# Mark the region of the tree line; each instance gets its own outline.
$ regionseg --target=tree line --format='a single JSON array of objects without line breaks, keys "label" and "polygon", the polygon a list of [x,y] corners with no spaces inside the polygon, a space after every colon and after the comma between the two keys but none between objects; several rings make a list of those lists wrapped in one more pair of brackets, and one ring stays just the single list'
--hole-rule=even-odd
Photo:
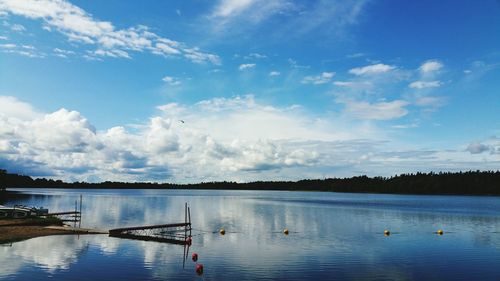
[{"label": "tree line", "polygon": [[260,181],[245,183],[230,182],[226,181],[218,182],[204,182],[193,184],[156,183],[152,182],[115,182],[107,181],[98,183],[78,182],[64,182],[60,180],[56,180],[41,178],[34,179],[28,176],[9,173],[5,170],[0,170],[0,191],[9,188],[78,188],[83,189],[87,188],[98,189],[200,189],[223,190],[272,190],[295,191],[321,191],[367,193],[416,194],[479,195],[500,195],[500,171],[480,171],[425,173],[418,172],[387,177],[379,177],[357,176],[346,178],[308,179],[296,181]]}]

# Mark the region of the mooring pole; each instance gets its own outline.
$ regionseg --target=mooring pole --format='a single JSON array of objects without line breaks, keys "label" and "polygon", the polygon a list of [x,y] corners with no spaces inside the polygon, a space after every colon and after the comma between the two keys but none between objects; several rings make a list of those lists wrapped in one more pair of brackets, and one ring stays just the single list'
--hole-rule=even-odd
[{"label": "mooring pole", "polygon": [[74,215],[73,220],[74,218],[73,223],[74,221],[74,226],[76,229],[76,219],[77,209],[78,211],[77,206],[77,200],[75,200],[75,208]]},{"label": "mooring pole", "polygon": [[187,208],[188,213],[188,217],[189,229],[189,235],[191,238],[191,231],[192,227],[191,220],[190,211],[190,207]]},{"label": "mooring pole", "polygon": [[82,194],[80,194],[80,206],[79,221],[79,228],[81,228],[82,211]]},{"label": "mooring pole", "polygon": [[[187,205],[187,201],[185,204],[185,224],[187,224],[187,207],[188,209]],[[187,225],[184,226],[185,230],[185,234],[184,239],[188,238],[187,237]]]}]

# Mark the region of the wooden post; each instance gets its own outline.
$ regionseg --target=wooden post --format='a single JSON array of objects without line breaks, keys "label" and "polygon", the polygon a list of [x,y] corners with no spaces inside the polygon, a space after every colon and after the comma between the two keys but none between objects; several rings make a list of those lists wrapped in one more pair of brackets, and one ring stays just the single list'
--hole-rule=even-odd
[{"label": "wooden post", "polygon": [[188,216],[189,230],[189,236],[191,236],[191,227],[192,229],[191,220],[190,211],[190,207],[187,208],[188,212]]},{"label": "wooden post", "polygon": [[80,194],[80,206],[79,221],[79,228],[81,228],[82,211],[82,194]]},{"label": "wooden post", "polygon": [[[187,223],[187,201],[185,204],[185,223]],[[185,230],[185,234],[184,239],[187,239],[187,226],[184,226]]]},{"label": "wooden post", "polygon": [[75,200],[75,208],[74,215],[73,219],[74,217],[73,223],[74,221],[74,226],[76,229],[76,219],[77,209],[78,211],[77,206],[77,200]]}]

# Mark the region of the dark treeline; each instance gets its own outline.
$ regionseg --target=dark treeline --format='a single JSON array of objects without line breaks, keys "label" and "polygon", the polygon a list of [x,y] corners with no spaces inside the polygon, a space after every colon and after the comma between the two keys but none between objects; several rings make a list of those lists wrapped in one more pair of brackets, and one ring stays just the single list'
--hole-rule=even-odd
[{"label": "dark treeline", "polygon": [[349,178],[310,179],[297,181],[262,181],[246,183],[226,182],[207,182],[191,184],[152,183],[144,182],[130,183],[109,181],[98,183],[75,182],[67,183],[60,180],[54,180],[42,178],[36,179],[26,176],[8,173],[4,170],[0,170],[0,188],[28,187],[33,188],[83,188],[106,189],[114,188],[121,189],[202,189],[255,190],[279,190],[302,191],[322,191],[345,192],[410,194],[446,194],[469,195],[500,195],[500,171],[474,171],[451,173],[450,172],[403,174],[391,177],[377,177],[357,176]]}]

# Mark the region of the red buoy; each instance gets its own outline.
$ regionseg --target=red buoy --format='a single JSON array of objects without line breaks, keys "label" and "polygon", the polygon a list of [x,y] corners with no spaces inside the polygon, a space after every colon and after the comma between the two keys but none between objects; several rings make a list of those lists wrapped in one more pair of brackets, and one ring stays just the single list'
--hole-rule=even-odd
[{"label": "red buoy", "polygon": [[201,264],[197,264],[196,267],[196,272],[198,275],[202,275],[203,273],[203,265]]},{"label": "red buoy", "polygon": [[186,238],[186,243],[187,245],[191,245],[192,243],[192,239],[193,238],[190,237]]},{"label": "red buoy", "polygon": [[198,259],[198,254],[197,253],[193,253],[192,255],[192,259],[195,263]]}]

